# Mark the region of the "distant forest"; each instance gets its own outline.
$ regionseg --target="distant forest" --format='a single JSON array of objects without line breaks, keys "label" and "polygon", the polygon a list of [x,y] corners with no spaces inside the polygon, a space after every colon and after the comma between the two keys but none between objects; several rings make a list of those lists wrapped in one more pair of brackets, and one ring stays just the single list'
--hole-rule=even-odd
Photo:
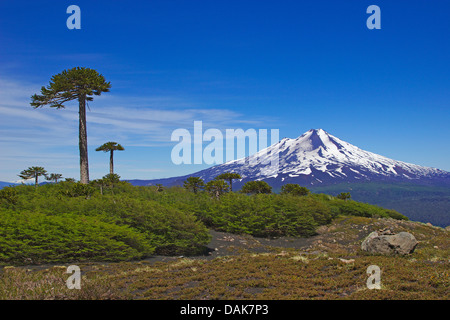
[{"label": "distant forest", "polygon": [[310,187],[311,191],[317,193],[325,193],[335,195],[344,192],[350,192],[352,200],[378,205],[386,208],[395,210],[405,215],[412,220],[426,223],[430,223],[437,226],[445,227],[450,225],[450,187],[439,187],[409,184],[398,184],[376,183],[373,182],[369,183],[351,184],[347,183],[320,187]]}]

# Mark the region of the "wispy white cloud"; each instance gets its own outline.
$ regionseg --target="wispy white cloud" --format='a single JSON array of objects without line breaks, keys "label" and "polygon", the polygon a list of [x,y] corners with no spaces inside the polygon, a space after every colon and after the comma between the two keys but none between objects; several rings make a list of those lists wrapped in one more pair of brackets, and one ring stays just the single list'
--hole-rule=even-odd
[{"label": "wispy white cloud", "polygon": [[[90,109],[87,114],[89,143],[90,147],[99,145],[107,141],[117,141],[128,147],[142,147],[144,153],[148,153],[150,159],[155,158],[154,149],[149,152],[148,147],[164,147],[169,148],[175,144],[171,140],[172,131],[178,128],[192,129],[194,121],[203,121],[203,127],[220,129],[267,125],[267,119],[246,119],[244,115],[233,110],[197,107],[195,102],[178,97],[162,96],[122,96],[109,93],[96,98],[93,102],[89,103]],[[9,79],[0,78],[0,162],[2,166],[0,173],[0,180],[15,181],[16,174],[28,166],[37,164],[67,171],[67,176],[76,176],[78,164],[78,111],[76,102],[70,102],[64,110],[45,108],[33,109],[30,105],[31,95],[39,92],[42,85]],[[165,168],[153,168],[150,163],[147,167],[128,167],[129,172],[164,172]],[[91,157],[91,168],[104,166],[104,158],[97,159],[95,155]]]}]

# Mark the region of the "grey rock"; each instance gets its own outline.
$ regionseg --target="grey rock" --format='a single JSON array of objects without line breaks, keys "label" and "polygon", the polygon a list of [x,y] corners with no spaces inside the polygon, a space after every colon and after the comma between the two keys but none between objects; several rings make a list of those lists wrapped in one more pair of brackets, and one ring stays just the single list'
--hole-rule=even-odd
[{"label": "grey rock", "polygon": [[393,255],[393,254],[406,255],[412,253],[415,249],[418,243],[415,237],[411,233],[405,232],[401,232],[397,234],[391,234],[390,231],[387,235],[384,231],[380,233],[376,231],[370,234],[361,244],[361,249],[370,253],[378,254]]}]

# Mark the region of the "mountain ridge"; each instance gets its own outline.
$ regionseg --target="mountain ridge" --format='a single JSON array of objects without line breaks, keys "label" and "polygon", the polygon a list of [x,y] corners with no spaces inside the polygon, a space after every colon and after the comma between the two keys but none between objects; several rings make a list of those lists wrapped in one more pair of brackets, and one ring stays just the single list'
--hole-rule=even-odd
[{"label": "mountain ridge", "polygon": [[[224,172],[235,172],[241,175],[242,179],[234,183],[237,187],[251,180],[264,180],[274,187],[279,187],[286,183],[296,183],[306,186],[328,185],[349,182],[379,181],[390,182],[408,182],[428,185],[450,185],[450,173],[439,169],[417,165],[385,157],[359,148],[332,135],[322,129],[311,129],[295,139],[285,138],[265,149],[259,151],[253,155],[240,159],[217,165],[188,175],[170,178],[147,180],[127,180],[133,184],[146,185],[153,185],[159,183],[170,186],[180,184],[189,176],[197,176],[206,181],[212,180],[218,175]],[[270,165],[278,155],[279,168]]]},{"label": "mountain ridge", "polygon": [[10,182],[8,182],[0,181],[0,189],[4,188],[5,187],[14,186],[18,185],[18,184]]}]

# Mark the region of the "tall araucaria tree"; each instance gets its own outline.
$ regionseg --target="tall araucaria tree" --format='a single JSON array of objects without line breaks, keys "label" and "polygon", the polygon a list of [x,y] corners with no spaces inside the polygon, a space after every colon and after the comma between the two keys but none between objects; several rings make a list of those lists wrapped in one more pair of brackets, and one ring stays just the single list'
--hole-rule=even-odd
[{"label": "tall araucaria tree", "polygon": [[74,100],[78,100],[79,110],[79,141],[80,163],[80,182],[84,184],[89,183],[88,147],[87,142],[86,107],[87,101],[93,101],[93,95],[98,96],[104,92],[108,92],[111,87],[110,82],[106,82],[105,78],[95,70],[82,67],[77,67],[67,70],[65,70],[58,74],[53,76],[48,86],[41,88],[41,95],[35,94],[31,97],[32,100],[31,105],[36,109],[47,105],[53,108],[60,109],[65,108],[65,103]]},{"label": "tall araucaria tree", "polygon": [[110,152],[110,174],[113,175],[114,173],[114,161],[113,159],[114,151],[121,151],[125,150],[124,147],[116,142],[109,142],[105,143],[96,149],[96,151]]}]

